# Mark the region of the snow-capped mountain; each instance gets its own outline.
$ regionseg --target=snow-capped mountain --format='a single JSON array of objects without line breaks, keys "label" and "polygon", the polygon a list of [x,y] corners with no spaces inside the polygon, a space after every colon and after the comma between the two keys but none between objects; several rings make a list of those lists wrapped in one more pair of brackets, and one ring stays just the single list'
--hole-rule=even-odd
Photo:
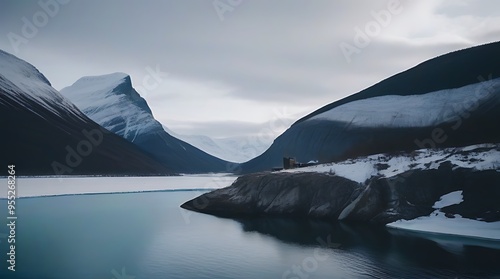
[{"label": "snow-capped mountain", "polygon": [[308,162],[315,159],[321,162],[330,162],[372,154],[424,148],[461,146],[479,143],[500,142],[500,53],[500,43],[498,42],[449,53],[430,60],[378,83],[360,92],[328,105],[300,119],[274,141],[270,148],[260,156],[242,165],[243,172],[252,172],[271,169],[282,165],[282,157],[294,157],[300,162]]},{"label": "snow-capped mountain", "polygon": [[[344,104],[313,116],[305,121],[325,121],[340,122],[345,125],[351,125],[357,127],[379,127],[400,128],[423,127],[433,126],[456,121],[457,116],[463,115],[471,108],[461,105],[465,99],[478,106],[491,100],[494,100],[500,88],[500,78],[489,80],[468,85],[458,88],[440,90],[418,95],[411,95],[407,96],[393,95],[375,97],[359,100]],[[473,92],[482,92],[475,97]]]},{"label": "snow-capped mountain", "polygon": [[133,142],[135,137],[138,133],[151,132],[158,129],[162,126],[153,118],[152,113],[144,99],[128,85],[131,84],[130,78],[127,74],[121,73],[114,73],[109,75],[84,77],[75,82],[72,86],[64,88],[59,92],[69,99],[80,108],[83,113],[107,129]]},{"label": "snow-capped mountain", "polygon": [[71,114],[78,118],[85,118],[83,114],[70,102],[54,89],[44,75],[39,72],[34,66],[6,52],[0,50],[0,74],[3,80],[1,89],[10,90],[1,96],[32,111],[33,107],[30,103],[35,103],[41,106],[45,109],[55,114],[59,114],[59,108],[65,108]]},{"label": "snow-capped mountain", "polygon": [[0,111],[1,127],[5,134],[1,140],[3,150],[0,160],[3,165],[14,164],[18,167],[19,173],[24,175],[33,174],[55,175],[72,174],[166,174],[170,172],[166,167],[128,142],[104,129],[86,116],[73,104],[52,87],[49,81],[32,65],[12,55],[0,50]]},{"label": "snow-capped mountain", "polygon": [[62,89],[61,93],[75,104],[84,114],[110,131],[128,140],[160,161],[176,172],[189,173],[212,172],[229,172],[234,164],[222,160],[208,154],[189,144],[169,134],[153,116],[147,103],[132,86],[131,79],[126,73],[114,73],[109,75],[83,77],[70,86]]},{"label": "snow-capped mountain", "polygon": [[213,156],[232,162],[240,163],[248,161],[263,153],[271,144],[271,142],[268,143],[255,136],[256,137],[248,136],[221,138],[213,138],[203,135],[182,135],[174,132],[165,126],[163,126],[166,132],[173,136],[186,142],[196,147]]}]

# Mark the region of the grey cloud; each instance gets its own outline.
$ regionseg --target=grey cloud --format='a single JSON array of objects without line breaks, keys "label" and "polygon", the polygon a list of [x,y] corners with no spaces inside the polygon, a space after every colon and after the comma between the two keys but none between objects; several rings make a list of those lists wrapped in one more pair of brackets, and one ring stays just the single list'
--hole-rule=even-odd
[{"label": "grey cloud", "polygon": [[[61,57],[35,66],[52,71],[43,72],[60,87],[69,85],[77,79],[74,73],[80,73],[85,62],[85,74],[94,75],[114,71],[139,72],[147,66],[159,65],[164,72],[196,82],[218,82],[234,89],[226,98],[251,100],[261,102],[320,107],[330,102],[354,93],[398,72],[405,70],[425,60],[450,51],[470,46],[462,43],[414,44],[410,42],[386,41],[376,38],[348,63],[339,48],[340,42],[350,42],[354,35],[354,28],[363,26],[373,19],[371,12],[385,9],[389,1],[381,0],[364,2],[319,0],[244,1],[231,12],[224,14],[224,21],[220,20],[211,1],[199,0],[174,1],[90,0],[73,0],[61,7],[59,13],[20,51],[19,56],[41,61],[49,54]],[[0,1],[0,37],[0,47],[12,52],[6,36],[8,32],[19,32],[22,25],[21,16],[31,17],[40,8],[36,1]],[[469,6],[461,6],[455,1],[443,1],[436,12],[439,16],[450,18],[465,15],[488,18],[500,16],[500,3],[469,1]],[[221,133],[242,127],[252,132],[252,126],[227,123],[228,129],[223,129],[224,123],[214,123],[211,130],[191,122],[191,129],[199,129],[208,133],[220,129]],[[500,29],[477,34],[464,34],[475,43],[500,39]],[[401,1],[404,9],[399,17],[404,18],[408,13],[429,1]],[[163,96],[173,102],[182,97],[173,92],[151,95],[149,101],[160,102]],[[134,84],[139,84],[133,75]]]},{"label": "grey cloud", "polygon": [[467,15],[473,15],[483,17],[500,16],[500,9],[494,9],[483,1],[479,0],[471,0],[466,2],[462,2],[453,0],[447,0],[437,9],[436,13],[450,17],[455,17]]},{"label": "grey cloud", "polygon": [[[271,142],[281,131],[274,130],[273,127],[282,125],[279,123],[273,125],[273,126],[268,123],[254,123],[239,121],[222,121],[200,122],[189,122],[171,121],[164,121],[169,123],[167,127],[179,134],[186,134],[205,135],[216,138],[237,137],[243,135],[261,137],[264,142]],[[292,123],[297,119],[281,119],[281,121],[288,123]]]}]

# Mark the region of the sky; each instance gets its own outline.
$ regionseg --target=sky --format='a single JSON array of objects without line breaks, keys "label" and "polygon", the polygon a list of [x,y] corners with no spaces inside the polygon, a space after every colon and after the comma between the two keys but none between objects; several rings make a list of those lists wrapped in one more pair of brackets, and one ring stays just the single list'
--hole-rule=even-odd
[{"label": "sky", "polygon": [[0,48],[36,66],[58,90],[70,85],[81,77],[123,72],[130,75],[133,85],[149,104],[156,119],[178,134],[203,135],[219,138],[264,134],[273,139],[301,117],[327,104],[357,92],[395,74],[436,56],[452,51],[500,40],[500,2],[484,0],[440,0],[406,1],[382,0],[357,1],[305,0],[145,0],[141,1],[121,0],[46,0],[32,1],[0,0]]}]

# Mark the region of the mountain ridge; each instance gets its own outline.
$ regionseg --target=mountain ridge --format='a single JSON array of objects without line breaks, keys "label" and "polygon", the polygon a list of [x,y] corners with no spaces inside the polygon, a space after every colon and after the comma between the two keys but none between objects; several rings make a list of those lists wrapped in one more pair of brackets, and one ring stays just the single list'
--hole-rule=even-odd
[{"label": "mountain ridge", "polygon": [[129,75],[122,73],[115,73],[106,75],[82,77],[72,85],[62,89],[61,93],[74,103],[78,107],[90,118],[115,134],[122,137],[138,146],[138,147],[177,172],[186,173],[215,172],[230,172],[234,164],[215,157],[199,149],[192,145],[177,138],[165,131],[163,125],[155,119],[145,99],[134,89]]},{"label": "mountain ridge", "polygon": [[174,173],[160,163],[140,150],[135,146],[109,132],[87,117],[74,105],[51,86],[46,77],[32,65],[12,55],[2,51],[0,55],[0,125],[4,130],[9,132],[8,136],[2,138],[0,142],[5,148],[0,160],[3,165],[16,164],[20,175],[60,175],[64,174],[119,175],[166,175]]},{"label": "mountain ridge", "polygon": [[[408,69],[384,79],[369,87],[335,102],[328,104],[297,120],[292,126],[323,112],[352,101],[379,96],[381,91],[388,91],[385,95],[399,95],[404,94],[401,96],[420,94],[427,92],[451,88],[458,88],[466,85],[500,77],[500,71],[498,65],[500,65],[500,58],[498,55],[498,50],[500,42],[493,42],[485,44],[453,51],[422,62]],[[445,74],[449,77],[440,79],[441,82],[428,83],[420,82],[419,79],[427,80],[426,76],[440,77],[440,74]],[[466,62],[470,62],[468,69],[464,70],[462,66]],[[446,67],[447,72],[443,72],[442,64],[447,64]],[[405,79],[405,84],[399,83],[399,79]],[[458,59],[458,57],[464,55],[464,50],[467,57]],[[480,71],[476,70],[481,67]],[[476,59],[479,57],[483,59]]]},{"label": "mountain ridge", "polygon": [[[427,146],[438,147],[462,146],[485,142],[500,142],[500,124],[496,119],[500,118],[500,87],[498,83],[500,75],[500,42],[496,42],[453,52],[431,59],[405,71],[388,78],[366,89],[323,107],[298,120],[282,134],[276,138],[273,144],[263,154],[241,165],[243,173],[258,172],[281,166],[283,157],[295,157],[299,162],[317,161],[324,163],[384,152],[409,151]],[[416,106],[418,110],[410,120],[417,123],[422,122],[432,114],[436,115],[436,120],[420,126],[395,126],[390,117],[385,120],[384,125],[360,125],[353,120],[360,115],[365,115],[365,123],[379,121],[380,114],[375,109],[370,112],[369,102],[376,106],[384,105],[394,114],[401,116],[407,115]],[[443,106],[429,110],[433,100],[426,106],[425,100],[431,94],[449,94],[440,101]],[[401,98],[402,102],[392,104],[376,101],[381,98],[389,99]],[[341,119],[346,114],[340,113],[347,108],[349,113],[355,112],[352,119]],[[338,116],[328,119],[318,119],[330,113]],[[465,86],[471,86],[472,90],[463,93]],[[463,99],[459,96],[454,94],[463,94]],[[454,102],[447,104],[447,99]],[[491,87],[483,86],[492,83]]]}]

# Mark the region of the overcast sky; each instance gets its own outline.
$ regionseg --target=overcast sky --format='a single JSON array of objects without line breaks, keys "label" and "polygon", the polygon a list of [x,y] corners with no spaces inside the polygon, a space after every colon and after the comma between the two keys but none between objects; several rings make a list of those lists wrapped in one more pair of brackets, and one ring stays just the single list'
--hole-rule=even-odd
[{"label": "overcast sky", "polygon": [[[70,85],[83,76],[123,72],[131,75],[133,85],[148,102],[158,120],[178,134],[203,134],[215,137],[223,137],[266,132],[276,135],[300,117],[324,105],[359,91],[381,80],[440,54],[500,39],[500,1],[471,1],[449,0],[409,1],[253,0],[179,0],[175,1],[87,0],[72,0],[10,1],[0,0],[0,48],[33,64],[48,78],[57,90]],[[49,3],[46,8],[39,3]],[[31,24],[37,29],[25,27]]]}]

